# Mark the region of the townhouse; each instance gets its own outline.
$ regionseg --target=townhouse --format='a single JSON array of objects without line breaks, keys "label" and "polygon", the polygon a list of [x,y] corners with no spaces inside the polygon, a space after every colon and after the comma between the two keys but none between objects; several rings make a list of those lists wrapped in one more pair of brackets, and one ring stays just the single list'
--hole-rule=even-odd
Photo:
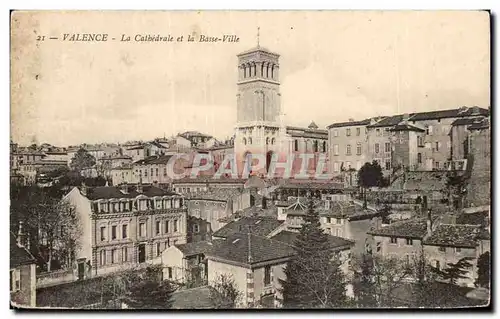
[{"label": "townhouse", "polygon": [[9,283],[10,287],[10,299],[12,306],[21,307],[36,307],[36,261],[34,257],[25,246],[27,242],[26,238],[23,233],[22,226],[20,226],[18,236],[10,232],[10,279]]},{"label": "townhouse", "polygon": [[79,239],[79,248],[75,257],[78,271],[77,278],[85,278],[122,270],[149,262],[160,255],[162,251],[171,245],[185,243],[187,236],[187,210],[182,196],[154,186],[147,186],[140,184],[132,186],[125,184],[118,187],[109,186],[90,188],[85,186],[73,188],[63,199],[75,207],[79,217],[81,228],[81,235]]}]

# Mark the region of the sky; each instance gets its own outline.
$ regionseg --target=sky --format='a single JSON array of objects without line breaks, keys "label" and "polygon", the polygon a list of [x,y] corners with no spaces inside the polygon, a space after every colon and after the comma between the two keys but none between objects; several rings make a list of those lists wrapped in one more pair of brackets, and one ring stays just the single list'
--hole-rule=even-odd
[{"label": "sky", "polygon": [[[65,146],[83,143],[121,142],[173,135],[188,130],[197,130],[222,139],[233,134],[236,117],[237,54],[257,45],[257,26],[260,26],[260,45],[280,55],[280,72],[282,103],[287,125],[306,126],[312,121],[324,128],[332,123],[375,116],[453,108],[476,105],[487,108],[490,104],[490,50],[489,17],[486,12],[406,11],[345,11],[177,12],[20,12],[13,15],[11,41],[11,139],[23,146],[34,142]],[[171,35],[175,38],[181,35],[238,35],[238,43],[151,43],[110,41],[101,43],[54,40],[35,41],[37,36],[57,36],[61,38],[64,33],[106,33],[118,39],[123,35]]]}]

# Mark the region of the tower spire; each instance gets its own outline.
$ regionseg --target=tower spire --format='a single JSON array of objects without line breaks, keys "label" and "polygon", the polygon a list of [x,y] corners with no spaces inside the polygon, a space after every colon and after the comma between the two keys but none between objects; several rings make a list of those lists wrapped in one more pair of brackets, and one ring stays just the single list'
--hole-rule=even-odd
[{"label": "tower spire", "polygon": [[260,26],[258,26],[257,29],[257,46],[259,49],[260,45]]}]

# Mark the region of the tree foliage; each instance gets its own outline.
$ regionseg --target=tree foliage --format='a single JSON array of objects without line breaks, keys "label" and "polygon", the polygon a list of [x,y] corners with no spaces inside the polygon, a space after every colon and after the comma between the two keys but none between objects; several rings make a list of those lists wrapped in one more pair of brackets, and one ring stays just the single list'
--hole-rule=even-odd
[{"label": "tree foliage", "polygon": [[381,166],[375,159],[372,163],[367,162],[362,166],[358,172],[358,177],[359,185],[364,188],[368,188],[378,186],[383,186],[384,182],[384,179]]},{"label": "tree foliage", "polygon": [[35,186],[24,187],[12,186],[11,193],[11,230],[17,230],[20,221],[22,221],[29,239],[30,247],[31,252],[35,255],[42,264],[40,266],[48,271],[52,269],[53,263],[56,262],[56,266],[64,266],[68,267],[74,253],[78,247],[78,243],[77,239],[80,237],[81,231],[78,215],[74,207],[60,200],[61,192],[55,188],[42,188]]},{"label": "tree foliage", "polygon": [[435,267],[431,268],[433,273],[437,275],[441,280],[447,281],[451,284],[457,284],[457,280],[464,279],[468,278],[467,273],[468,275],[468,270],[472,265],[471,261],[474,258],[470,257],[463,257],[455,263],[447,263],[447,267],[442,270]]},{"label": "tree foliage", "polygon": [[294,257],[290,260],[285,269],[286,278],[281,280],[283,297],[283,306],[287,308],[332,308],[345,306],[347,300],[346,293],[346,280],[338,258],[333,258],[333,253],[329,247],[328,236],[320,226],[319,215],[314,209],[312,199],[308,204],[308,210],[296,241],[294,247],[296,253]]},{"label": "tree foliage", "polygon": [[477,263],[478,275],[478,277],[475,284],[479,286],[480,287],[484,287],[489,288],[490,284],[491,261],[490,252],[486,252],[479,256]]},{"label": "tree foliage", "polygon": [[79,172],[86,168],[88,168],[92,167],[96,164],[96,160],[94,156],[93,156],[84,149],[80,148],[72,159],[70,163],[70,165],[71,169]]},{"label": "tree foliage", "polygon": [[449,202],[453,205],[454,208],[460,208],[460,204],[465,196],[468,179],[467,175],[459,173],[453,170],[454,171],[448,171],[446,175],[445,192]]},{"label": "tree foliage", "polygon": [[124,299],[125,303],[132,309],[169,309],[172,304],[171,298],[175,288],[167,281],[158,282],[150,279],[145,279],[138,281],[132,286],[130,288]]},{"label": "tree foliage", "polygon": [[233,278],[231,275],[221,274],[211,283],[209,284],[210,296],[209,298],[213,309],[231,309],[236,308],[243,294],[238,290],[236,286]]}]

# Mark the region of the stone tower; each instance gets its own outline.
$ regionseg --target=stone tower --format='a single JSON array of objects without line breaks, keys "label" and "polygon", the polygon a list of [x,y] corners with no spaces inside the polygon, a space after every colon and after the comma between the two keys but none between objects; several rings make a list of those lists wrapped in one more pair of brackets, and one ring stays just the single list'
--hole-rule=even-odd
[{"label": "stone tower", "polygon": [[279,84],[279,55],[259,46],[239,54],[238,58],[237,105],[237,119],[235,137],[235,153],[237,160],[241,163],[251,154],[260,154],[266,157],[266,163],[272,155],[280,150],[280,117],[281,113]]}]

